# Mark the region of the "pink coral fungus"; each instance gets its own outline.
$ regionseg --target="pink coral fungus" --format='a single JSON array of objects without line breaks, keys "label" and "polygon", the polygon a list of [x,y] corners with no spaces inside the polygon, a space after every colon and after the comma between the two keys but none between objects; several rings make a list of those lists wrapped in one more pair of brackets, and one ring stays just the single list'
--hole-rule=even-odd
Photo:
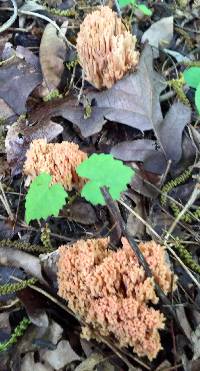
[{"label": "pink coral fungus", "polygon": [[[134,253],[127,240],[122,238],[123,247],[115,251],[108,250],[109,239],[85,240],[80,240],[70,246],[62,246],[59,248],[58,279],[59,289],[58,294],[62,297],[67,300],[70,308],[103,336],[113,335],[117,340],[121,346],[132,346],[135,352],[140,356],[148,356],[149,360],[155,358],[158,352],[161,348],[160,338],[158,330],[164,328],[164,316],[159,310],[155,310],[149,303],[157,303],[158,301],[154,288],[154,280],[158,283],[165,293],[169,293],[172,282],[172,273],[169,266],[166,261],[165,252],[163,247],[153,242],[140,243],[139,247],[143,253],[154,275],[154,279],[146,278],[144,270],[139,264],[137,258]],[[92,336],[91,330],[87,327],[83,329],[83,335]]]},{"label": "pink coral fungus", "polygon": [[24,165],[24,173],[29,176],[31,180],[41,173],[45,172],[51,175],[53,183],[61,183],[66,189],[70,191],[74,187],[81,189],[84,183],[83,179],[79,178],[75,170],[78,165],[87,158],[86,154],[80,150],[77,144],[64,141],[65,142],[52,144],[51,142],[49,145],[45,139],[39,139],[32,142],[30,148],[27,152],[26,156],[27,158]]},{"label": "pink coral fungus", "polygon": [[136,38],[127,30],[122,21],[108,6],[104,6],[86,16],[80,27],[80,31],[77,38],[77,49],[80,63],[85,73],[87,80],[93,84],[96,88],[100,89],[104,87],[110,88],[115,82],[123,77],[130,69],[134,70],[138,63],[139,53],[135,50]]}]

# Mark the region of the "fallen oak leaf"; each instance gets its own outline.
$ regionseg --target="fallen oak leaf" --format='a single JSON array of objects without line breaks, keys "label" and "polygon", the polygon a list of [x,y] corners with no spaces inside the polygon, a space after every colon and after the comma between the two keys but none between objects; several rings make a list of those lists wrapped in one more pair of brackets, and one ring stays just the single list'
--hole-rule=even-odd
[{"label": "fallen oak leaf", "polygon": [[112,148],[111,150],[111,154],[116,158],[125,161],[136,161],[143,162],[147,156],[148,157],[151,153],[159,152],[159,155],[162,155],[162,153],[157,147],[156,141],[155,140],[145,139],[137,139],[139,140],[130,141],[126,141],[119,143]]},{"label": "fallen oak leaf", "polygon": [[15,113],[20,115],[26,111],[26,102],[30,94],[42,81],[42,76],[41,71],[37,69],[32,65],[28,64],[24,61],[19,60],[10,64],[4,65],[0,68],[0,97],[12,108]]},{"label": "fallen oak leaf", "polygon": [[30,144],[33,140],[42,138],[46,138],[48,142],[49,142],[59,135],[63,130],[62,126],[49,120],[41,121],[32,126],[28,125],[26,120],[22,119],[11,126],[8,130],[6,138],[5,143],[7,158],[8,163],[11,168],[11,172],[13,176],[19,174],[22,170],[23,165],[25,160],[26,153],[28,149]]},{"label": "fallen oak leaf", "polygon": [[130,74],[119,81],[110,89],[100,92],[95,90],[82,92],[86,98],[91,104],[91,114],[89,118],[84,118],[84,107],[76,104],[78,100],[66,98],[43,107],[43,113],[41,107],[30,115],[32,120],[41,120],[48,111],[49,117],[57,116],[61,116],[77,126],[80,130],[83,137],[88,137],[99,132],[107,120],[114,121],[120,124],[128,125],[141,131],[151,130],[163,120],[159,99],[161,91],[165,88],[164,79],[158,73],[153,70],[153,56],[151,47],[147,45],[143,51],[138,68],[137,72]]},{"label": "fallen oak leaf", "polygon": [[164,153],[167,160],[171,160],[177,163],[181,159],[182,151],[182,137],[183,131],[186,125],[190,123],[191,117],[191,109],[180,102],[175,102],[170,108],[162,122],[157,122],[154,126],[154,131],[157,138],[162,148]]},{"label": "fallen oak leaf", "polygon": [[138,139],[138,140],[122,142],[114,146],[111,150],[111,154],[116,158],[125,161],[144,162],[144,168],[152,173],[161,174],[165,171],[167,164],[165,156],[163,152],[159,147],[157,142],[155,140],[145,139]]},{"label": "fallen oak leaf", "polygon": [[23,268],[25,272],[29,273],[32,276],[38,279],[42,284],[47,285],[48,285],[44,278],[43,278],[40,261],[39,258],[36,257],[28,253],[10,248],[6,247],[4,248],[0,248],[0,265],[5,266],[20,268]]},{"label": "fallen oak leaf", "polygon": [[[144,33],[141,40],[143,44],[144,43],[148,40],[150,45],[157,49],[164,44],[165,48],[169,44],[173,37],[173,16],[169,16],[171,17],[164,17],[162,18],[158,21],[152,24]],[[159,54],[158,50],[157,53]]]}]

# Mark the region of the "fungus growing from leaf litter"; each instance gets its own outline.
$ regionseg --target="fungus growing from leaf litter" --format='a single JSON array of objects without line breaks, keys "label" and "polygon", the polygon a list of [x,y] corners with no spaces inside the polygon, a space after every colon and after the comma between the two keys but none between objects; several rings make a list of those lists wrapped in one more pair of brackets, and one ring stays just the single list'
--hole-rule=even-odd
[{"label": "fungus growing from leaf litter", "polygon": [[135,50],[136,38],[126,28],[121,19],[107,6],[102,6],[97,10],[86,16],[80,27],[80,31],[77,38],[77,49],[79,60],[85,74],[85,78],[98,89],[105,87],[110,89],[114,83],[119,80],[130,70],[134,70],[138,63],[140,53]]},{"label": "fungus growing from leaf litter", "polygon": [[121,347],[130,345],[139,356],[147,356],[150,360],[156,357],[161,347],[159,330],[164,328],[165,317],[160,311],[153,308],[150,303],[155,304],[159,302],[154,289],[154,280],[161,287],[165,294],[169,292],[171,288],[173,280],[173,275],[167,262],[164,248],[153,241],[139,244],[139,246],[144,256],[152,271],[154,278],[147,278],[143,269],[139,264],[136,256],[127,240],[122,238],[123,247],[115,251],[108,250],[109,238],[102,239],[80,240],[70,246],[61,246],[59,250],[58,273],[58,294],[67,301],[69,306],[73,312],[82,318],[88,326],[84,327],[82,332],[83,336],[89,339],[96,336],[91,329],[93,329],[103,336],[113,335]]},{"label": "fungus growing from leaf litter", "polygon": [[88,158],[86,154],[80,150],[77,144],[64,141],[61,143],[50,143],[48,144],[46,139],[39,139],[32,142],[29,149],[26,154],[26,160],[24,166],[24,173],[32,180],[41,173],[44,172],[50,174],[52,177],[52,183],[59,183],[63,185],[67,190],[71,191],[73,187],[81,189],[85,182],[85,180],[77,175],[76,171],[76,167],[83,161]]}]

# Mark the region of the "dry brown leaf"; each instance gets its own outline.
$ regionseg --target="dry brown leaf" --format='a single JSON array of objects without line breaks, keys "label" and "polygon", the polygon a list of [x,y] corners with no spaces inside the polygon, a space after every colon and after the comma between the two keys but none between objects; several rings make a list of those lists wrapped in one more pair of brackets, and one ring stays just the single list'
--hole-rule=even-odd
[{"label": "dry brown leaf", "polygon": [[7,160],[11,169],[12,175],[15,175],[21,172],[25,159],[25,155],[30,144],[34,139],[45,138],[49,141],[53,140],[57,136],[63,131],[62,126],[58,124],[51,121],[45,121],[29,127],[25,119],[20,122],[15,122],[9,129],[6,138],[5,143],[7,156]]},{"label": "dry brown leaf", "polygon": [[137,72],[132,73],[116,83],[112,88],[101,92],[94,90],[89,92],[85,91],[84,94],[88,100],[92,102],[91,115],[89,118],[85,118],[84,107],[77,104],[77,99],[69,99],[67,96],[64,100],[60,99],[53,103],[50,102],[32,113],[31,120],[42,120],[43,117],[61,116],[70,121],[79,128],[83,137],[87,137],[99,132],[107,120],[113,121],[139,129],[140,131],[151,130],[154,126],[159,125],[163,118],[160,105],[159,98],[161,91],[165,88],[164,79],[157,73],[153,69],[153,58],[151,46],[146,46],[141,56]]},{"label": "dry brown leaf", "polygon": [[12,108],[14,112],[20,115],[21,114],[26,112],[26,102],[30,94],[34,89],[37,86],[41,83],[42,79],[41,71],[36,68],[32,65],[25,62],[19,59],[10,64],[3,65],[0,69],[0,97]]},{"label": "dry brown leaf", "polygon": [[58,87],[60,83],[62,75],[64,71],[64,61],[66,53],[66,45],[63,39],[57,35],[57,31],[53,25],[49,23],[46,27],[43,34],[40,46],[40,60],[43,76],[46,84],[49,90],[53,90]]}]

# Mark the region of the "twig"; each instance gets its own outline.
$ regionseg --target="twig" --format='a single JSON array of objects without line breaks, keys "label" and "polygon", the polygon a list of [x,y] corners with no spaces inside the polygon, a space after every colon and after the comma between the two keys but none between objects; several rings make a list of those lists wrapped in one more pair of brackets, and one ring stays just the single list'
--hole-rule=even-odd
[{"label": "twig", "polygon": [[[79,316],[72,311],[70,310],[68,306],[62,303],[55,297],[41,288],[34,285],[29,285],[29,287],[45,296],[46,297],[68,313],[81,323],[82,325],[87,326],[88,326]],[[122,351],[120,350],[115,346],[109,340],[102,336],[97,332],[96,332],[92,329],[95,333],[97,337],[109,347],[116,355],[122,359],[125,364],[129,367],[133,367],[132,365],[126,357],[127,356],[123,355]],[[141,365],[147,369],[150,370],[150,369],[146,364],[135,357],[134,358],[134,359],[137,363]],[[17,278],[18,281],[21,281],[21,279]]]},{"label": "twig", "polygon": [[9,217],[11,221],[14,221],[14,217],[9,204],[4,192],[3,187],[1,181],[0,182],[0,199]]},{"label": "twig", "polygon": [[190,198],[184,207],[180,212],[176,218],[173,222],[166,235],[164,239],[164,242],[167,242],[169,238],[172,234],[177,224],[181,219],[182,217],[194,203],[199,196],[200,195],[200,191],[199,184],[197,184],[194,189]]},{"label": "twig", "polygon": [[196,285],[198,288],[199,290],[200,288],[200,284],[193,274],[192,273],[177,255],[168,243],[164,243],[162,239],[152,227],[140,216],[133,210],[127,205],[122,201],[120,199],[119,203],[121,204],[135,216],[150,230],[161,243],[165,245],[165,246],[171,254],[178,262],[182,267],[191,279]]},{"label": "twig", "polygon": [[[149,277],[153,277],[153,275],[149,266],[144,256],[140,250],[134,238],[130,235],[122,218],[111,197],[107,188],[102,186],[101,191],[103,196],[110,211],[116,219],[121,226],[124,235],[127,239],[134,252],[137,257],[139,262],[142,266],[148,278]],[[171,306],[170,302],[162,290],[156,282],[155,283],[155,289],[157,294],[164,304],[169,306],[169,309],[170,313],[175,320],[179,327],[183,332],[183,330],[179,322],[175,312]]]},{"label": "twig", "polygon": [[59,33],[67,44],[68,46],[73,48],[76,49],[76,48],[66,37],[59,26],[57,25],[55,21],[53,21],[49,18],[46,16],[42,14],[29,11],[27,11],[19,10],[18,13],[24,15],[28,15],[34,17],[36,17],[44,20],[51,24],[57,29]]},{"label": "twig", "polygon": [[160,188],[162,188],[163,184],[164,184],[169,171],[172,163],[172,160],[168,160],[167,165],[165,171],[162,176],[160,183]]},{"label": "twig", "polygon": [[11,0],[13,7],[13,13],[11,17],[0,27],[0,33],[1,33],[8,29],[15,21],[17,17],[18,13],[18,9],[17,5],[16,0]]},{"label": "twig", "polygon": [[170,91],[165,93],[162,95],[161,95],[159,100],[161,101],[159,102],[163,102],[175,96],[176,95],[175,91],[171,90]]}]

